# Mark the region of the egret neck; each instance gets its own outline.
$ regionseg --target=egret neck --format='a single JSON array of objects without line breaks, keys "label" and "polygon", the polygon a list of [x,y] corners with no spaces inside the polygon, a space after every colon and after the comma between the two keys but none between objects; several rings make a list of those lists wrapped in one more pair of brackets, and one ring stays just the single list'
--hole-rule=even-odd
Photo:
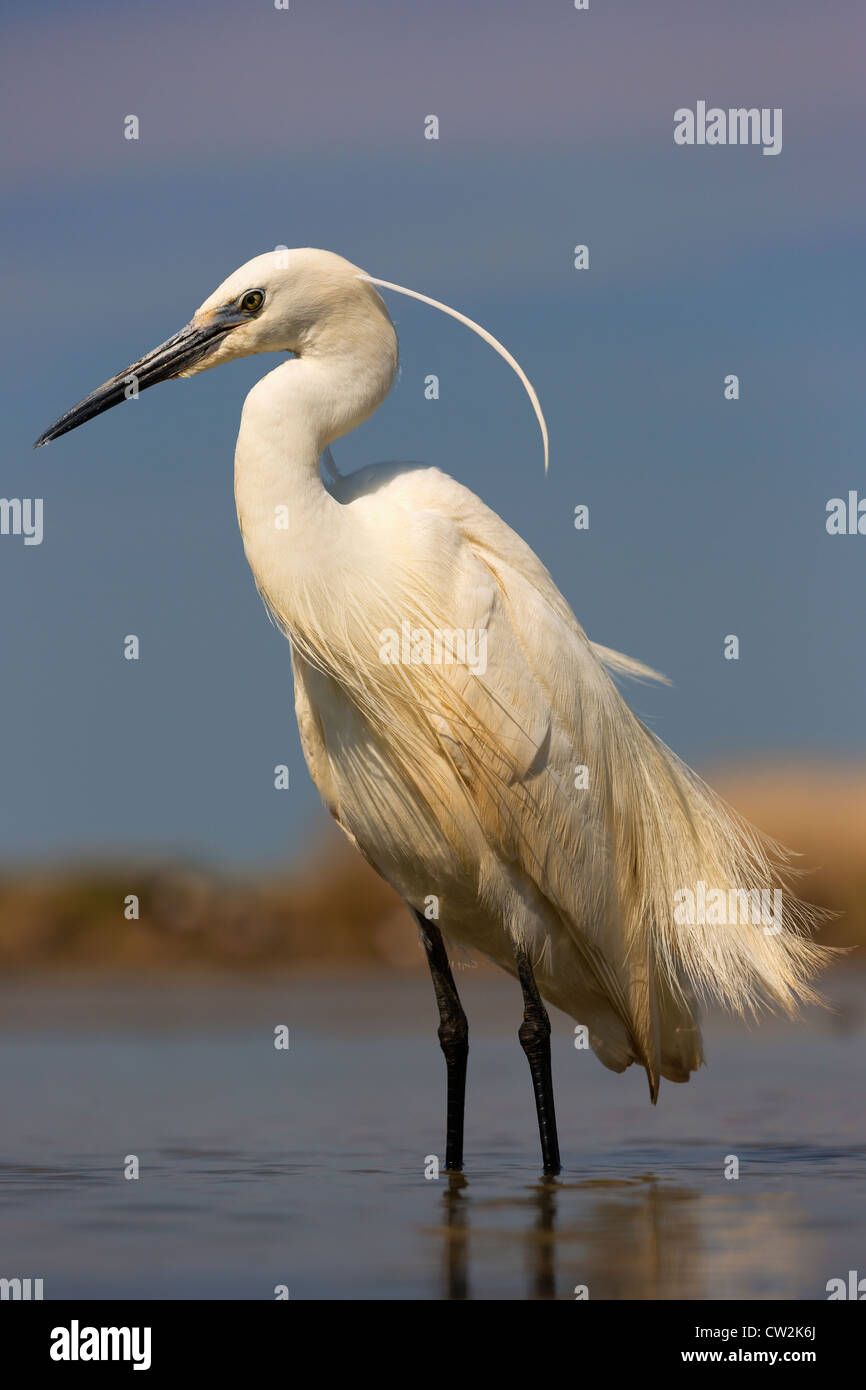
[{"label": "egret neck", "polygon": [[290,628],[293,614],[306,609],[311,583],[337,584],[351,556],[361,553],[355,533],[359,521],[323,485],[318,462],[325,447],[363,422],[377,409],[391,388],[397,365],[397,341],[392,325],[376,312],[367,323],[355,316],[346,327],[344,344],[336,345],[333,324],[327,338],[274,369],[253,387],[244,404],[235,457],[235,498],[246,555],[259,587]]}]

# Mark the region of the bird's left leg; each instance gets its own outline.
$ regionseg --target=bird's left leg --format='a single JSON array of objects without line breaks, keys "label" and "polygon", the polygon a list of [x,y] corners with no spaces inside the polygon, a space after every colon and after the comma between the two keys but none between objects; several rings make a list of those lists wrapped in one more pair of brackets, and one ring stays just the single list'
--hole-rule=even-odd
[{"label": "bird's left leg", "polygon": [[518,1036],[529,1063],[535,1099],[541,1144],[544,1175],[553,1177],[560,1172],[561,1165],[555,1115],[550,1042],[551,1029],[548,1015],[537,987],[528,953],[524,945],[516,945],[515,958],[524,999],[524,1018]]},{"label": "bird's left leg", "polygon": [[419,926],[433,981],[440,1018],[438,1037],[446,1061],[447,1079],[447,1110],[445,1167],[449,1172],[462,1170],[465,1092],[468,1050],[468,1025],[456,988],[441,934],[435,924],[413,909],[413,913]]}]

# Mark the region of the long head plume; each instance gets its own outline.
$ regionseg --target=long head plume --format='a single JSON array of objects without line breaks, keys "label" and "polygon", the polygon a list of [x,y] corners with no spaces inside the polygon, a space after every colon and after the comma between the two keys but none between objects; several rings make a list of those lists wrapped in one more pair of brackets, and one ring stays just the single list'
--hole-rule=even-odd
[{"label": "long head plume", "polygon": [[466,326],[477,334],[489,345],[511,366],[523,385],[531,402],[540,427],[544,450],[544,468],[547,475],[549,462],[549,443],[547,425],[535,389],[520,365],[499,340],[483,327],[467,316],[444,303],[411,289],[364,274],[359,277],[378,287],[398,292],[437,309]]}]

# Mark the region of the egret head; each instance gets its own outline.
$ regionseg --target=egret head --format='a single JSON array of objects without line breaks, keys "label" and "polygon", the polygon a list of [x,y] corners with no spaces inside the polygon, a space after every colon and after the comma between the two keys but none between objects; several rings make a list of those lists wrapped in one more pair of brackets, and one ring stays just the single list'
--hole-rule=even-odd
[{"label": "egret head", "polygon": [[479,335],[514,369],[528,394],[541,429],[546,473],[548,460],[548,431],[536,392],[521,366],[489,331],[452,307],[405,287],[373,278],[335,253],[309,248],[291,250],[281,247],[248,261],[224,281],[194,314],[190,322],[174,336],[98,388],[61,417],[35,441],[38,448],[146,388],[168,379],[191,376],[242,356],[287,350],[303,357],[344,356],[373,367],[378,400],[365,408],[367,414],[389,389],[397,363],[397,344],[393,324],[375,286],[401,293],[447,313]]},{"label": "egret head", "polygon": [[254,258],[230,275],[201,305],[187,325],[169,339],[96,389],[60,418],[36,440],[36,448],[56,438],[146,388],[168,379],[191,376],[244,355],[282,351],[305,355],[341,351],[341,345],[359,345],[367,331],[387,338],[396,363],[396,337],[383,301],[360,269],[336,254],[321,250],[281,248]]},{"label": "egret head", "polygon": [[309,248],[291,250],[281,248],[250,260],[226,279],[194,314],[191,325],[207,333],[209,324],[228,324],[227,331],[199,357],[177,375],[190,376],[234,358],[263,352],[290,351],[300,355],[337,351],[344,345],[351,347],[356,333],[368,322],[393,337],[393,328],[383,301],[359,268],[332,252]]}]

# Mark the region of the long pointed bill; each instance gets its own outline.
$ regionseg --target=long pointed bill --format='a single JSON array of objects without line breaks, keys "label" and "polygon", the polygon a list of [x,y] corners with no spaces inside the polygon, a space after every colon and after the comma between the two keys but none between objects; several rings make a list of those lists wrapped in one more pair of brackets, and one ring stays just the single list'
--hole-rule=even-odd
[{"label": "long pointed bill", "polygon": [[544,453],[544,470],[547,475],[549,463],[549,443],[547,425],[535,390],[531,382],[521,367],[500,341],[478,323],[446,304],[414,290],[361,273],[358,278],[365,280],[378,287],[398,292],[437,309],[471,329],[487,343],[511,366],[523,385],[532,405],[541,431]]},{"label": "long pointed bill", "polygon": [[98,388],[65,413],[37,439],[34,448],[44,445],[153,385],[175,377],[198,361],[233,328],[247,319],[246,315],[231,310],[218,313],[206,322],[199,324],[191,322],[168,340]]}]

